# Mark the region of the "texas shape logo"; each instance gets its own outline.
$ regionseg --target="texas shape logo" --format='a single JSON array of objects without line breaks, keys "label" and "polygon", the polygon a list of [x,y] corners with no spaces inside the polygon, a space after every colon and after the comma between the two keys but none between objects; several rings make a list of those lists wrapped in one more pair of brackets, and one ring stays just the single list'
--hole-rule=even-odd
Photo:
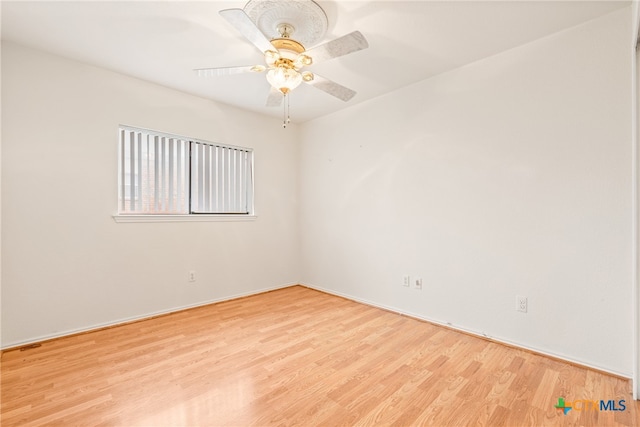
[{"label": "texas shape logo", "polygon": [[554,406],[558,409],[562,409],[565,416],[572,408],[572,407],[571,403],[566,403],[563,397],[559,397],[558,399],[558,403]]}]

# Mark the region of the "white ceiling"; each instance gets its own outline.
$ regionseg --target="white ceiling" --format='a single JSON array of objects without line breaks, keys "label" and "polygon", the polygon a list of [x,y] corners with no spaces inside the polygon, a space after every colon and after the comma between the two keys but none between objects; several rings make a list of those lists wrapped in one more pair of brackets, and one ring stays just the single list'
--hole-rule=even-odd
[{"label": "white ceiling", "polygon": [[[276,117],[282,117],[282,109],[264,107],[269,87],[263,74],[247,74],[210,78],[197,77],[194,68],[263,64],[262,54],[218,14],[218,10],[244,7],[246,1],[78,1],[72,2],[50,1],[40,2],[3,0],[1,4],[2,24],[2,39],[50,52],[224,103]],[[395,90],[399,88],[576,25],[630,4],[630,0],[510,1],[373,1],[357,0],[353,1],[316,1],[327,13],[329,27],[324,42],[356,30],[361,31],[369,42],[369,48],[344,57],[313,65],[310,69],[358,92],[351,101],[344,103],[312,87],[302,85],[293,92],[291,98],[292,119],[296,122],[306,121]]]}]

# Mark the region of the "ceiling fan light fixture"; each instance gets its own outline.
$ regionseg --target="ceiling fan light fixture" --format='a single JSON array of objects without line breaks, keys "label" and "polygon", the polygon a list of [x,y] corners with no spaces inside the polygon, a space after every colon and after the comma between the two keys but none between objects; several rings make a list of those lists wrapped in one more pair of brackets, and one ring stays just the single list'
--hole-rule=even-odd
[{"label": "ceiling fan light fixture", "polygon": [[279,57],[281,57],[279,53],[280,52],[269,50],[264,53],[265,57],[265,61],[269,67],[274,66],[275,62],[281,58]]},{"label": "ceiling fan light fixture", "polygon": [[266,77],[268,81],[273,87],[281,92],[285,95],[297,87],[303,81],[303,77],[299,72],[292,68],[280,67],[269,69]]},{"label": "ceiling fan light fixture", "polygon": [[299,54],[296,58],[293,63],[297,70],[305,66],[308,66],[312,64],[312,58],[308,56],[303,54]]},{"label": "ceiling fan light fixture", "polygon": [[[224,9],[218,13],[233,26],[264,55],[266,65],[197,69],[198,75],[229,75],[244,72],[266,72],[267,80],[271,87],[266,106],[276,106],[283,102],[277,94],[282,94],[285,101],[284,105],[283,126],[290,121],[289,114],[289,93],[303,82],[343,101],[349,101],[357,92],[309,71],[300,71],[306,66],[342,56],[367,48],[369,43],[358,30],[320,45],[315,45],[324,35],[328,27],[327,17],[322,8],[314,0],[249,0],[243,9]],[[316,46],[307,51],[303,45]]]}]

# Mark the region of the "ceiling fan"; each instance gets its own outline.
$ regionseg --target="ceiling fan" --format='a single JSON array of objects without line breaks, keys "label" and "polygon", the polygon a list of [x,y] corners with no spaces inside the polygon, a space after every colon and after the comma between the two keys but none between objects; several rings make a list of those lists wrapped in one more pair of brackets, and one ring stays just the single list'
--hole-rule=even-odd
[{"label": "ceiling fan", "polygon": [[328,24],[325,12],[318,4],[311,0],[250,0],[242,10],[238,8],[221,10],[220,15],[238,30],[242,35],[263,53],[265,64],[241,66],[195,69],[199,76],[222,76],[248,72],[257,73],[266,72],[266,78],[271,87],[266,106],[280,106],[285,98],[283,126],[290,122],[288,107],[288,94],[303,82],[339,99],[346,102],[355,96],[356,92],[335,82],[310,71],[302,69],[317,63],[349,54],[367,48],[368,44],[364,36],[358,30],[307,50],[304,45],[314,45],[325,35]]}]

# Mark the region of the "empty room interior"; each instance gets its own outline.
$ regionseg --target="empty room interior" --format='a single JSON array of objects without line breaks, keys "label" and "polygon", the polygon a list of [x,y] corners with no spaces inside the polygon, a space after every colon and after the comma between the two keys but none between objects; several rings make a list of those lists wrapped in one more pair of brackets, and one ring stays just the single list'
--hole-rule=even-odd
[{"label": "empty room interior", "polygon": [[372,1],[251,0],[247,1],[1,2],[1,400],[2,426],[406,425],[570,425],[639,426],[638,205],[638,35],[640,8],[637,1]]}]

